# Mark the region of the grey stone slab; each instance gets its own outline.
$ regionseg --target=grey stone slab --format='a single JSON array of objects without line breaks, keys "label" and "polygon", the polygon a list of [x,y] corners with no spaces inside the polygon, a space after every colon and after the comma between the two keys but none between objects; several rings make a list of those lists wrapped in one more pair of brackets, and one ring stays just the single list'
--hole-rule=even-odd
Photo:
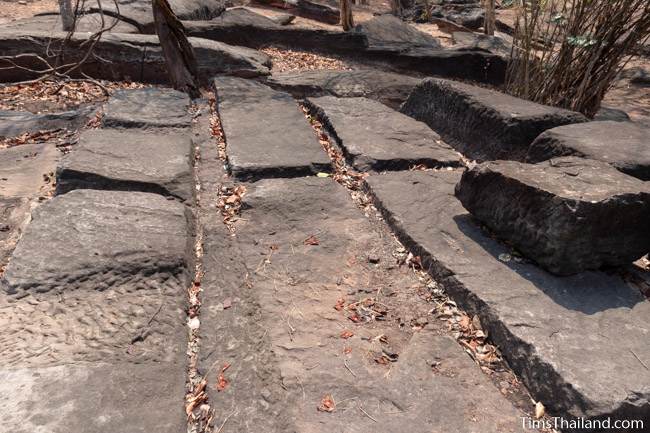
[{"label": "grey stone slab", "polygon": [[536,400],[541,401],[552,414],[593,419],[610,416],[621,419],[643,419],[647,426],[650,416],[650,370],[650,349],[647,342],[650,325],[650,303],[635,289],[616,276],[598,272],[587,272],[571,277],[556,277],[531,264],[509,258],[510,250],[483,232],[454,196],[454,188],[462,174],[458,172],[403,172],[372,176],[367,181],[376,203],[400,238],[414,254],[420,255],[424,266],[446,289],[457,302],[471,314],[477,314],[511,366],[521,377]]},{"label": "grey stone slab", "polygon": [[[220,425],[227,416],[232,431],[298,431],[393,432],[405,429],[419,433],[437,431],[506,433],[523,431],[518,413],[456,342],[429,329],[414,333],[410,326],[400,326],[399,318],[429,311],[432,305],[420,300],[414,292],[417,278],[409,269],[393,267],[392,247],[382,246],[382,237],[351,200],[347,191],[331,180],[313,177],[298,179],[267,179],[248,185],[235,237],[222,226],[214,225],[205,233],[202,293],[200,370],[208,372],[208,392],[212,406],[234,410],[217,411],[214,425]],[[362,287],[382,288],[395,292],[385,299],[390,311],[386,320],[354,324],[344,312],[333,309],[340,297],[348,299]],[[375,337],[384,334],[399,357],[390,367],[376,363],[373,358],[381,348]],[[327,393],[338,403],[333,414],[316,410]],[[213,386],[223,365],[231,364],[224,373],[228,387],[219,393]],[[379,257],[379,266],[368,264],[367,256],[371,251]],[[318,245],[306,245],[304,240],[313,235],[319,240]],[[340,335],[347,328],[356,334],[345,341]],[[206,209],[202,215],[220,220],[220,216]],[[435,372],[431,366],[441,362]]]},{"label": "grey stone slab", "polygon": [[351,31],[347,32],[301,26],[281,26],[269,19],[242,8],[235,8],[210,21],[185,21],[184,25],[189,35],[207,39],[255,48],[261,48],[271,45],[296,50],[341,54],[381,64],[383,69],[388,64],[392,70],[399,70],[424,74],[428,76],[439,76],[487,83],[500,86],[504,82],[507,64],[503,57],[483,50],[468,50],[444,49],[421,45],[409,39],[413,35],[416,39],[423,34],[416,30],[417,37],[409,32],[415,29],[403,23],[409,31],[399,34],[396,40],[386,42],[385,49],[369,46],[368,38],[364,32]]},{"label": "grey stone slab", "polygon": [[364,70],[318,70],[297,72],[293,71],[275,73],[267,79],[267,84],[276,89],[290,93],[297,98],[331,95],[341,97],[364,97],[376,100],[396,109],[405,101],[411,91],[421,80],[414,77],[371,69]]},{"label": "grey stone slab", "polygon": [[482,163],[465,172],[456,189],[456,196],[470,213],[493,231],[496,236],[508,242],[529,258],[551,272],[561,275],[569,275],[590,269],[628,265],[645,255],[650,248],[650,184],[621,173],[604,162],[574,157],[564,157],[537,164],[526,164],[513,161],[499,161]]},{"label": "grey stone slab", "polygon": [[219,112],[228,148],[229,167],[235,177],[242,179],[247,179],[268,176],[272,177],[301,176],[329,170],[330,160],[318,141],[315,133],[297,104],[290,95],[277,91],[256,82],[230,77],[218,77],[213,81],[217,94]]},{"label": "grey stone slab", "polygon": [[481,160],[508,159],[523,160],[530,145],[537,136],[547,129],[567,124],[586,121],[585,117],[578,113],[538,104],[488,89],[448,80],[430,78],[423,81],[416,87],[401,108],[402,112],[426,123],[459,151],[472,159]]},{"label": "grey stone slab", "polygon": [[120,89],[113,93],[105,107],[102,123],[104,127],[123,128],[184,128],[190,126],[190,117],[188,112],[190,100],[187,94],[172,89],[152,88],[143,88],[141,89]]},{"label": "grey stone slab", "polygon": [[187,428],[183,402],[186,375],[185,354],[187,346],[184,307],[192,245],[185,206],[155,194],[83,190],[56,197],[37,208],[0,281],[0,399],[5,412],[0,423],[2,431],[63,433],[73,431],[112,433],[117,431],[144,432],[156,431],[176,433]]},{"label": "grey stone slab", "polygon": [[[74,77],[82,77],[86,75],[99,79],[118,81],[126,80],[157,84],[169,84],[169,73],[157,36],[153,35],[117,33],[107,33],[94,45],[93,52],[96,56],[84,59],[82,66],[70,74]],[[269,75],[270,62],[268,56],[250,48],[236,47],[219,42],[191,37],[188,42],[193,46],[197,60],[199,80],[206,85],[216,74],[229,74],[249,77]],[[58,45],[66,41],[63,53],[70,62],[80,61],[86,52],[84,48],[93,32],[76,32],[68,41],[66,32],[26,31],[1,28],[0,33],[0,55],[13,57],[20,54],[29,53],[37,54],[53,63],[57,54],[47,48],[53,44]],[[32,57],[28,56],[19,58],[14,67],[4,65],[0,72],[0,82],[14,82],[39,77],[36,73],[28,72],[29,69],[40,70],[43,62]]]},{"label": "grey stone slab", "polygon": [[123,130],[102,129],[82,132],[79,142],[63,160],[57,169],[57,194],[63,194],[71,190],[85,188],[103,190],[117,190],[149,192],[189,200],[192,196],[194,188],[193,176],[191,170],[191,140],[186,134],[145,132],[137,130]]},{"label": "grey stone slab", "polygon": [[501,56],[505,58],[510,56],[512,48],[512,38],[506,39],[507,34],[502,37],[494,35],[492,36],[479,33],[469,32],[452,32],[452,38],[455,48],[459,48],[471,50],[484,50]]},{"label": "grey stone slab", "polygon": [[186,265],[185,249],[188,238],[184,205],[155,194],[132,192],[77,190],[55,198],[38,207],[32,214],[32,221],[23,235],[1,280],[6,293],[55,291],[72,292],[82,289],[105,290],[122,278],[135,286],[139,281],[146,282],[147,273],[163,272],[180,278],[185,271]]},{"label": "grey stone slab", "polygon": [[545,131],[531,144],[525,161],[534,163],[543,161],[560,156],[573,155],[607,162],[622,172],[646,181],[650,181],[650,129],[631,122],[599,121],[580,124],[562,126]]},{"label": "grey stone slab", "polygon": [[77,110],[55,113],[39,114],[23,111],[0,111],[0,138],[17,136],[27,132],[36,132],[44,130],[65,129],[74,130],[86,124],[95,113],[96,108],[92,106],[86,106]]},{"label": "grey stone slab", "polygon": [[[155,25],[150,1],[144,0],[118,0],[117,5],[112,2],[102,6],[102,11],[107,15],[117,17],[124,21],[137,27],[141,33],[151,34],[155,34]],[[169,0],[169,5],[179,19],[184,20],[210,20],[219,16],[225,10],[225,6],[223,2],[212,0]],[[90,4],[85,7],[87,11],[93,13],[100,13],[99,7],[94,4]]]},{"label": "grey stone slab", "polygon": [[632,120],[627,113],[623,110],[613,107],[601,106],[601,107],[596,114],[592,120],[599,121],[605,121],[628,122]]},{"label": "grey stone slab", "polygon": [[355,31],[366,36],[368,43],[369,49],[379,51],[392,51],[403,52],[418,48],[423,48],[435,50],[442,49],[439,41],[432,36],[419,30],[398,18],[392,15],[387,14],[378,16],[363,22],[355,27]]},{"label": "grey stone slab", "polygon": [[36,432],[59,433],[79,432],[90,433],[108,433],[121,432],[146,433],[150,432],[175,433],[186,431],[187,425],[183,408],[183,399],[185,383],[182,364],[157,363],[141,364],[123,362],[119,363],[73,364],[35,368],[0,368],[0,403],[3,408],[3,416],[0,422],[1,429],[15,433],[32,433]]},{"label": "grey stone slab", "polygon": [[364,98],[338,98],[331,96],[317,98],[307,98],[306,105],[312,114],[322,122],[341,148],[352,166],[361,171],[376,170],[374,171],[407,169],[415,165],[424,165],[429,167],[450,166],[461,166],[461,156],[456,152],[425,124],[389,108],[379,102]]}]

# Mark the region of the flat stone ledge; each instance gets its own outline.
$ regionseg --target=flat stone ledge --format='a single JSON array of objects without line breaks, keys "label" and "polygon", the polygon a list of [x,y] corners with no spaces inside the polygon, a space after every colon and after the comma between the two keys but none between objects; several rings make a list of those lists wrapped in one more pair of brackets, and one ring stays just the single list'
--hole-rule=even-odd
[{"label": "flat stone ledge", "polygon": [[232,8],[210,21],[183,21],[188,35],[223,42],[230,44],[256,48],[272,45],[279,45],[297,48],[326,50],[330,47],[337,47],[333,50],[352,52],[365,49],[368,41],[364,35],[352,32],[345,32],[336,30],[316,29],[294,26],[282,26],[267,17],[244,8]]},{"label": "flat stone ledge", "polygon": [[171,89],[148,88],[140,89],[122,89],[115,92],[110,98],[105,107],[102,123],[104,127],[121,128],[185,128],[190,126],[190,117],[188,112],[190,101],[187,94]]},{"label": "flat stone ledge", "polygon": [[25,111],[0,111],[0,138],[12,137],[27,133],[49,130],[62,129],[75,130],[86,124],[96,112],[96,107],[92,106],[86,106],[75,110],[55,113],[37,114]]},{"label": "flat stone ledge", "polygon": [[191,234],[188,228],[188,212],[182,204],[153,194],[83,190],[56,197],[36,208],[32,220],[20,241],[0,282],[0,340],[3,348],[0,352],[0,404],[3,408],[2,426],[9,431],[85,432],[98,433],[125,431],[177,433],[188,426],[182,404],[185,392],[187,333],[185,326],[185,295],[192,266]]},{"label": "flat stone ledge", "polygon": [[72,291],[84,288],[92,290],[104,290],[111,287],[111,274],[118,281],[125,278],[135,285],[138,279],[146,279],[147,274],[162,272],[182,278],[186,272],[188,261],[186,250],[190,233],[187,227],[186,209],[183,205],[155,194],[136,192],[77,190],[54,198],[34,210],[31,222],[17,246],[1,280],[0,285],[7,294],[21,291],[46,292],[54,290]]},{"label": "flat stone ledge", "polygon": [[412,92],[401,108],[402,112],[426,123],[459,151],[470,158],[482,161],[486,160],[505,159],[523,161],[530,145],[539,134],[548,129],[567,124],[587,121],[585,117],[578,113],[538,104],[495,91],[458,82],[430,78],[422,81]]},{"label": "flat stone ledge", "polygon": [[461,156],[444,142],[440,137],[425,124],[391,109],[379,102],[364,98],[340,98],[326,96],[318,98],[307,98],[306,104],[312,114],[322,122],[340,147],[353,167],[361,171],[403,170],[416,165],[424,165],[428,167],[453,166],[461,166]]},{"label": "flat stone ledge", "polygon": [[622,172],[645,181],[650,181],[650,129],[630,122],[604,121],[598,121],[558,127],[548,130],[543,133],[531,144],[526,157],[527,162],[535,163],[561,156],[573,155],[606,162]]},{"label": "flat stone ledge", "polygon": [[251,11],[241,8],[235,8],[210,21],[200,21],[184,22],[188,34],[192,36],[255,48],[270,46],[280,46],[292,49],[341,54],[357,60],[362,59],[389,65],[396,70],[401,70],[451,78],[463,79],[499,85],[505,81],[506,63],[501,56],[481,50],[471,50],[441,49],[434,46],[425,46],[414,43],[408,44],[404,39],[382,49],[380,46],[369,47],[368,37],[363,32],[349,32],[293,26],[280,26],[269,19]]},{"label": "flat stone ledge", "polygon": [[[106,33],[94,47],[93,56],[85,60],[81,67],[71,73],[72,77],[81,77],[87,75],[94,78],[115,81],[134,81],[157,84],[169,84],[169,76],[163,53],[156,35],[116,33]],[[216,74],[229,74],[237,76],[252,77],[269,75],[270,58],[255,50],[200,38],[189,37],[189,42],[193,46],[198,62],[198,73],[201,83],[208,83]],[[58,46],[67,38],[66,32],[24,31],[0,29],[0,56],[12,56],[28,53],[34,53],[52,62],[56,61],[48,46]],[[41,62],[29,56],[20,58],[15,67],[4,62],[0,71],[0,82],[14,82],[39,77],[34,73],[28,72],[24,68],[39,70],[43,67]],[[81,60],[85,52],[84,45],[93,33],[87,32],[75,32],[74,36],[66,43],[65,58],[72,62]]]},{"label": "flat stone ledge", "polygon": [[289,94],[276,91],[257,82],[230,77],[216,77],[213,83],[217,93],[218,108],[227,145],[230,171],[238,179],[258,179],[262,177],[292,177],[309,175],[330,170],[330,160],[298,105]]},{"label": "flat stone ledge", "polygon": [[645,255],[650,247],[650,185],[620,172],[604,162],[573,157],[564,157],[537,164],[527,164],[511,161],[499,161],[483,163],[464,173],[456,189],[456,195],[469,212],[493,231],[497,237],[504,239],[528,257],[550,271],[559,275],[569,275],[590,269],[628,265]]},{"label": "flat stone ledge", "polygon": [[266,83],[275,89],[290,93],[296,98],[316,97],[330,95],[340,97],[364,97],[378,101],[396,110],[406,99],[411,91],[421,80],[414,77],[371,69],[366,70],[332,70],[294,71],[275,73],[267,79]]},{"label": "flat stone ledge", "polygon": [[57,194],[63,194],[75,189],[85,189],[139,191],[177,197],[183,200],[188,200],[193,196],[194,185],[191,169],[191,139],[184,134],[174,133],[164,134],[134,130],[108,130],[89,130],[81,134],[79,142],[63,160],[57,170]]},{"label": "flat stone ledge", "polygon": [[422,32],[399,18],[389,14],[374,17],[357,25],[353,31],[365,35],[368,41],[368,49],[375,51],[389,51],[402,52],[409,51],[415,48],[423,48],[437,50],[441,49],[440,42],[430,34]]},{"label": "flat stone ledge", "polygon": [[650,303],[636,290],[617,277],[599,272],[588,272],[570,277],[556,277],[531,264],[521,263],[511,258],[509,250],[482,231],[454,196],[454,187],[460,179],[461,171],[443,172],[398,172],[368,177],[367,183],[377,205],[404,244],[415,254],[421,256],[423,264],[459,304],[471,314],[478,314],[492,339],[527,386],[536,400],[542,402],[551,414],[571,417],[637,419],[650,423],[650,370],[650,349],[647,343],[647,336],[650,325]]}]

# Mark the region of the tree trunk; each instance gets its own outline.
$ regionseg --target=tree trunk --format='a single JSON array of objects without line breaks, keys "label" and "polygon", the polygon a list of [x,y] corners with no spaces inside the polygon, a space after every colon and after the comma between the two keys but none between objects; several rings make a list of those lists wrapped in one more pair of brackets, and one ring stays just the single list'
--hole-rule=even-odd
[{"label": "tree trunk", "polygon": [[495,27],[495,0],[484,0],[485,15],[484,28],[484,33],[487,35],[494,35]]},{"label": "tree trunk", "polygon": [[402,0],[390,0],[391,9],[391,13],[395,16],[401,18],[403,14]]},{"label": "tree trunk", "polygon": [[74,9],[72,4],[73,0],[58,0],[61,19],[62,21],[62,27],[63,31],[69,32],[74,30],[75,19],[74,14]]},{"label": "tree trunk", "polygon": [[340,19],[342,27],[344,31],[350,31],[354,26],[353,16],[351,7],[350,0],[340,0],[339,4],[340,6]]},{"label": "tree trunk", "polygon": [[167,0],[152,0],[152,7],[156,30],[165,59],[172,85],[176,89],[188,93],[191,98],[196,98],[200,97],[198,78],[198,69],[196,60],[193,49],[186,36],[184,27],[172,10]]}]

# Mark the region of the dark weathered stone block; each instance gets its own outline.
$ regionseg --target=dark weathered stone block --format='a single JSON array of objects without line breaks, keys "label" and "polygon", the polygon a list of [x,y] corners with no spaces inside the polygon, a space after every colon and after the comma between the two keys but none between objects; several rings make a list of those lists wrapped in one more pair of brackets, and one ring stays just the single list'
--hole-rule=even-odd
[{"label": "dark weathered stone block", "polygon": [[174,196],[186,201],[192,197],[194,186],[190,160],[191,146],[191,139],[183,134],[173,133],[165,134],[132,130],[109,130],[93,130],[82,133],[78,144],[63,160],[57,170],[57,193],[62,194],[75,189],[87,189],[138,191]]},{"label": "dark weathered stone block", "polygon": [[547,129],[567,124],[586,121],[585,117],[578,113],[538,104],[488,89],[448,80],[430,78],[423,81],[416,87],[401,108],[402,112],[426,123],[459,151],[472,159],[481,160],[509,159],[523,161],[529,146],[538,135]]},{"label": "dark weathered stone block", "polygon": [[588,269],[629,264],[647,253],[650,249],[650,184],[624,174],[603,162],[573,157],[564,157],[537,164],[526,164],[510,161],[500,161],[483,163],[464,173],[456,189],[456,195],[468,211],[493,231],[498,237],[507,241],[528,257],[553,273],[564,275],[577,273]]},{"label": "dark weathered stone block", "polygon": [[[79,68],[71,72],[72,77],[86,75],[96,78],[116,81],[127,80],[161,84],[169,83],[169,76],[163,53],[156,35],[115,33],[106,33],[93,47],[93,56],[88,57]],[[260,52],[242,47],[236,47],[214,41],[190,37],[189,42],[193,46],[198,62],[199,79],[206,84],[215,74],[228,74],[250,77],[269,74],[269,58]],[[26,53],[36,54],[53,63],[61,45],[67,36],[65,32],[31,31],[9,30],[0,29],[0,56],[13,56]],[[38,77],[38,74],[24,70],[28,68],[38,70],[42,69],[42,62],[30,56],[17,59],[18,66],[7,65],[4,61],[0,70],[0,82],[12,82]],[[63,54],[69,62],[79,62],[86,53],[85,45],[92,33],[88,32],[75,32],[72,38],[66,42]],[[56,46],[58,50],[47,50],[51,46]]]},{"label": "dark weathered stone block", "polygon": [[531,144],[526,158],[527,162],[535,163],[559,156],[573,155],[607,162],[622,172],[646,181],[650,181],[650,129],[631,122],[599,121],[558,127],[545,131]]},{"label": "dark weathered stone block", "polygon": [[276,73],[267,79],[267,84],[276,89],[291,93],[294,97],[301,98],[312,96],[320,96],[331,95],[339,97],[364,97],[376,100],[396,109],[404,102],[413,88],[419,83],[420,79],[414,77],[371,69],[365,70],[319,70],[295,72],[295,71]]},{"label": "dark weathered stone block", "polygon": [[326,96],[324,97],[307,99],[306,104],[310,110],[326,127],[343,151],[346,157],[355,168],[361,171],[407,169],[412,166],[421,164],[429,167],[450,166],[461,166],[461,156],[456,152],[425,124],[393,110],[378,102],[364,98],[340,98]]}]

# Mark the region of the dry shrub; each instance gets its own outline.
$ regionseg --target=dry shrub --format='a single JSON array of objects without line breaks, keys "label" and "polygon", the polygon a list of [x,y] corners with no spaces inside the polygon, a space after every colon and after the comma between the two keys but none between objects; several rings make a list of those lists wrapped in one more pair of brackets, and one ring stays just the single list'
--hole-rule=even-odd
[{"label": "dry shrub", "polygon": [[647,41],[650,34],[650,0],[514,0],[513,5],[517,10],[517,18],[512,56],[508,67],[507,89],[511,94],[540,103],[571,109],[593,117],[600,107],[601,101],[635,48]]}]

